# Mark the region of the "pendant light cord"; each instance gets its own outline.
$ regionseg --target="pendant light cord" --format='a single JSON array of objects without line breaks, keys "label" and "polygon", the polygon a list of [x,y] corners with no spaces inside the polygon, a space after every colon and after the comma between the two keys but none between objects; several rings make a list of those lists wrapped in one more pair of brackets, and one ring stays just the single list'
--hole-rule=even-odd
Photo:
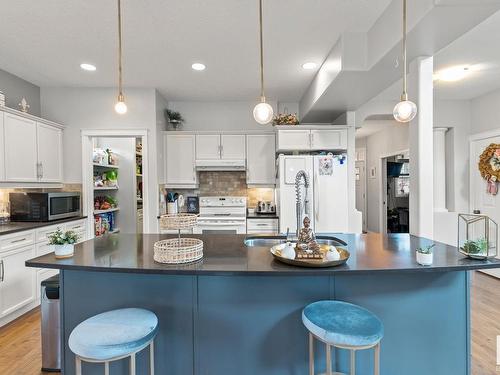
[{"label": "pendant light cord", "polygon": [[121,0],[117,0],[118,8],[118,59],[119,91],[119,98],[123,99],[122,84],[122,31],[121,10]]},{"label": "pendant light cord", "polygon": [[264,67],[263,46],[263,0],[259,0],[259,11],[260,33],[260,70],[261,92],[261,101],[263,102],[265,101],[264,82]]},{"label": "pendant light cord", "polygon": [[407,85],[407,0],[403,0],[403,92],[401,100],[408,100]]}]

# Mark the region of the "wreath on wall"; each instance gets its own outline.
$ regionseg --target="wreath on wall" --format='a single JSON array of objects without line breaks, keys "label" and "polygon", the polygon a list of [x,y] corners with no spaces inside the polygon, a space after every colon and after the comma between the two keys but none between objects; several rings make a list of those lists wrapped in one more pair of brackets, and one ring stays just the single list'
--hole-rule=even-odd
[{"label": "wreath on wall", "polygon": [[500,180],[500,144],[490,144],[483,152],[480,157],[478,165],[481,176],[487,181],[487,191],[489,194],[496,195],[498,192],[498,183]]}]

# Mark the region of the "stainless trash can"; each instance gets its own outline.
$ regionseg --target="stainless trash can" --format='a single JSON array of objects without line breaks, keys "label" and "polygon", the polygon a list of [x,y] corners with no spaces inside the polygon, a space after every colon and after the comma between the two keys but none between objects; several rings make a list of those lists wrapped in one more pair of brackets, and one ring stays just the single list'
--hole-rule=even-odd
[{"label": "stainless trash can", "polygon": [[53,372],[60,371],[61,367],[61,353],[60,320],[59,278],[59,274],[41,282],[41,325],[42,347],[42,371]]}]

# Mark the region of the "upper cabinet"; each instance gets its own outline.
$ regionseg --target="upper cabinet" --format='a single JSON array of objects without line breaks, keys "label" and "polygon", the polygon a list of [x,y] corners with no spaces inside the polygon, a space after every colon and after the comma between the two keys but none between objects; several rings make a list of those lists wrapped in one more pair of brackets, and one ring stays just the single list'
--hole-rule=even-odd
[{"label": "upper cabinet", "polygon": [[183,134],[179,133],[175,134],[169,134],[168,132],[164,134],[165,156],[165,167],[166,185],[171,187],[184,188],[195,187],[198,183],[195,165],[195,135],[189,134]]},{"label": "upper cabinet", "polygon": [[261,135],[247,135],[246,139],[247,143],[247,185],[275,185],[275,134],[263,134]]},{"label": "upper cabinet", "polygon": [[223,159],[228,160],[245,159],[245,135],[237,134],[196,134],[196,160],[212,160]]},{"label": "upper cabinet", "polygon": [[11,109],[0,112],[0,150],[4,156],[0,162],[0,181],[12,183],[61,183],[63,179],[62,171],[63,167],[62,162],[63,158],[62,149],[62,127],[43,120],[38,121],[34,116],[21,114]]},{"label": "upper cabinet", "polygon": [[277,130],[277,151],[303,151],[326,150],[347,150],[347,129],[343,128],[338,129],[281,129]]}]

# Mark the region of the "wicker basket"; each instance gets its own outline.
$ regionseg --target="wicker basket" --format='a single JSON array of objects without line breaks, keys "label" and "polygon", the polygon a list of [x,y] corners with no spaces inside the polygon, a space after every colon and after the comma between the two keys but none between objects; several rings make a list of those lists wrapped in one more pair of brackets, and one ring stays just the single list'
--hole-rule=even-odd
[{"label": "wicker basket", "polygon": [[197,261],[203,257],[203,243],[200,239],[188,238],[176,238],[172,239],[169,239],[158,241],[154,244],[154,260],[160,263],[179,264]]},{"label": "wicker basket", "polygon": [[197,223],[198,215],[194,214],[182,213],[177,214],[168,214],[160,216],[160,228],[167,230],[175,230],[190,229],[194,227]]}]

